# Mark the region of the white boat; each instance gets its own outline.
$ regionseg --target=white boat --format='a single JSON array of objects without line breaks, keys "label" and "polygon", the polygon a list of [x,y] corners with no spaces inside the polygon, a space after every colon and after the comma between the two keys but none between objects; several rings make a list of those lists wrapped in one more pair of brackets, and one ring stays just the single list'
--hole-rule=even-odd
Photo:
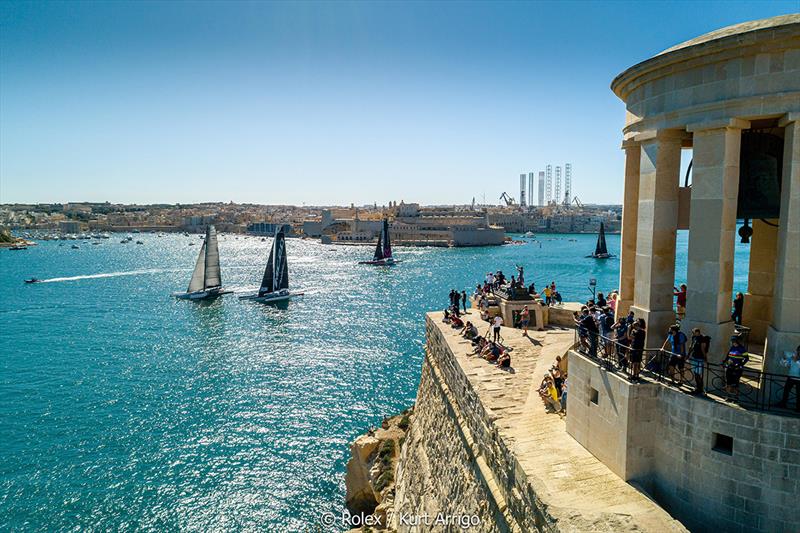
[{"label": "white boat", "polygon": [[359,264],[375,265],[380,266],[390,266],[400,262],[400,260],[395,260],[393,257],[389,233],[388,220],[384,218],[382,229],[379,235],[372,261],[360,261]]},{"label": "white boat", "polygon": [[530,231],[529,231],[524,234],[524,237],[529,238],[535,238],[536,234]]},{"label": "white boat", "polygon": [[186,292],[172,294],[177,298],[195,300],[208,299],[232,292],[224,289],[222,285],[217,238],[215,228],[209,224],[206,232],[207,237],[202,246],[188,287]]},{"label": "white boat", "polygon": [[274,303],[288,300],[293,297],[303,295],[302,292],[293,292],[289,291],[288,263],[286,254],[285,237],[282,227],[276,232],[262,280],[260,289],[256,294],[240,296],[240,300],[250,300],[262,303]]}]

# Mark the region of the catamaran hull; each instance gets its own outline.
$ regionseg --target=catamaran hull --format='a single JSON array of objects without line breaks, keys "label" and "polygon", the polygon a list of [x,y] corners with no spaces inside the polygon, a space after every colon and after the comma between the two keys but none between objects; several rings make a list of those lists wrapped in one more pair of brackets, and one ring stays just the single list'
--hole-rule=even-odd
[{"label": "catamaran hull", "polygon": [[191,292],[177,293],[173,293],[173,296],[179,299],[194,300],[198,300],[215,298],[224,294],[229,294],[234,291],[228,290],[220,289],[218,290],[206,290]]},{"label": "catamaran hull", "polygon": [[393,260],[389,261],[385,260],[378,260],[376,261],[362,261],[358,263],[361,264],[369,265],[384,266],[390,266],[400,262],[402,262],[402,260]]},{"label": "catamaran hull", "polygon": [[239,297],[240,300],[246,300],[253,301],[261,303],[273,303],[290,300],[292,297],[301,296],[305,293],[290,293],[288,294],[282,294],[270,295],[258,296],[257,294],[244,296]]},{"label": "catamaran hull", "polygon": [[603,259],[608,259],[617,257],[611,254],[591,254],[586,256],[586,258]]}]

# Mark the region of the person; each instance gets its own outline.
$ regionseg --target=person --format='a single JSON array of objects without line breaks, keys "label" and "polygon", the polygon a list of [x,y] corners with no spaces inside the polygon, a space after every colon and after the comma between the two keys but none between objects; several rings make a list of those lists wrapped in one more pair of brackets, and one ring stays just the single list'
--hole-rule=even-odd
[{"label": "person", "polygon": [[464,312],[465,313],[467,313],[467,296],[466,291],[462,290],[461,293],[461,300]]},{"label": "person", "polygon": [[699,328],[692,329],[692,337],[689,352],[689,358],[691,362],[693,375],[695,382],[695,389],[692,394],[700,395],[704,395],[703,386],[703,377],[706,358],[710,343],[710,338],[702,334]]},{"label": "person", "polygon": [[562,407],[562,412],[566,412],[567,407],[568,385],[568,378],[565,378],[562,387],[562,391],[561,398],[560,402]]},{"label": "person", "polygon": [[800,412],[800,345],[798,345],[793,355],[787,354],[785,358],[781,360],[781,366],[788,367],[787,378],[784,387],[781,401],[776,406],[786,408],[793,387],[796,391],[795,411]]},{"label": "person", "polygon": [[545,377],[545,381],[543,385],[545,389],[545,394],[543,398],[547,407],[551,408],[553,412],[557,413],[561,411],[562,407],[559,401],[558,393],[551,375],[547,374]]},{"label": "person", "polygon": [[551,292],[551,300],[553,301],[553,305],[561,305],[562,301],[562,298],[559,292],[553,289]]},{"label": "person", "polygon": [[500,336],[501,327],[503,323],[503,319],[501,315],[494,316],[493,325],[493,336],[494,342],[499,342]]},{"label": "person", "polygon": [[742,292],[737,292],[735,298],[733,302],[733,311],[731,317],[735,324],[740,326],[742,323],[742,318],[744,299]]},{"label": "person", "polygon": [[646,336],[646,329],[642,326],[643,319],[634,322],[628,332],[628,340],[631,348],[629,356],[629,360],[631,368],[631,377],[634,382],[640,381],[639,375],[641,367]]},{"label": "person", "polygon": [[467,321],[466,324],[460,333],[465,339],[471,340],[477,337],[479,332],[477,328],[469,321]]},{"label": "person", "polygon": [[584,328],[589,339],[589,355],[592,357],[597,357],[598,335],[599,331],[597,323],[594,317],[590,313],[588,308],[583,308],[583,314],[580,320],[580,324]]},{"label": "person", "polygon": [[[740,336],[738,334],[731,336],[731,346],[727,354],[722,363],[725,368],[725,389],[728,394],[734,394],[733,401],[738,401],[739,395],[739,384],[745,366],[749,359],[741,340]],[[731,401],[730,396],[726,401]]]},{"label": "person", "polygon": [[500,345],[495,342],[491,343],[487,352],[484,356],[485,359],[490,362],[496,362],[499,358],[504,352],[505,350],[501,349]]},{"label": "person", "polygon": [[483,290],[480,284],[477,285],[473,295],[476,298],[480,298],[483,294],[484,291]]},{"label": "person", "polygon": [[464,321],[460,319],[457,315],[453,315],[451,318],[451,327],[455,329],[460,329],[464,327]]},{"label": "person", "polygon": [[523,329],[523,336],[528,337],[528,329],[530,317],[530,313],[527,304],[522,309],[520,318],[521,320],[521,326]]},{"label": "person", "polygon": [[625,317],[620,317],[614,325],[615,345],[616,349],[617,363],[622,370],[627,369],[628,361],[626,356],[629,343],[628,332],[630,326]]},{"label": "person", "polygon": [[449,324],[451,321],[451,315],[448,308],[444,310],[444,315],[442,321]]},{"label": "person", "polygon": [[606,307],[607,303],[607,301],[602,292],[597,293],[597,298],[596,305],[601,308],[602,308]]},{"label": "person", "polygon": [[675,385],[679,385],[681,380],[686,354],[686,347],[687,339],[685,334],[681,332],[679,324],[675,324],[669,327],[667,337],[662,346],[662,351],[669,347],[669,359],[667,365],[667,371]]},{"label": "person", "polygon": [[685,316],[685,311],[687,296],[687,288],[686,284],[681,284],[680,289],[673,287],[674,291],[674,295],[676,299],[677,312],[678,318],[683,319]]},{"label": "person", "polygon": [[551,291],[550,287],[546,285],[543,291],[543,293],[545,297],[545,301],[546,305],[550,306],[551,304]]},{"label": "person", "polygon": [[496,365],[499,368],[510,368],[511,362],[511,358],[508,350],[504,350],[497,360]]},{"label": "person", "polygon": [[616,292],[612,292],[610,296],[609,297],[607,305],[612,311],[615,315],[617,305],[618,295]]},{"label": "person", "polygon": [[538,293],[536,293],[535,283],[531,283],[528,288],[528,294],[532,296],[534,296]]},{"label": "person", "polygon": [[525,283],[524,282],[524,267],[520,265],[516,266],[518,273],[518,282],[521,287],[524,287]]},{"label": "person", "polygon": [[628,316],[627,314],[626,320],[629,325],[633,324],[635,321],[635,316],[633,311],[629,311]]}]

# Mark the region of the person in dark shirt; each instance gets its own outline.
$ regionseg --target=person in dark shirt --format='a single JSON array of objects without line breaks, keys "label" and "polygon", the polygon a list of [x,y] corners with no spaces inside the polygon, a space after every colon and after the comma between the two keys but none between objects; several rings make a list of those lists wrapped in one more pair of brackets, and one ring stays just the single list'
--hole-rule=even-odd
[{"label": "person in dark shirt", "polygon": [[639,373],[640,373],[646,336],[646,330],[643,324],[643,319],[634,322],[629,331],[628,336],[631,348],[629,359],[631,366],[631,377],[633,381],[639,381]]},{"label": "person in dark shirt", "polygon": [[733,302],[733,311],[731,317],[734,321],[736,325],[742,325],[742,319],[744,299],[743,294],[738,291]]},{"label": "person in dark shirt", "polygon": [[599,332],[598,326],[594,318],[588,309],[584,308],[580,323],[588,335],[589,341],[589,355],[593,357],[597,357],[598,334]]},{"label": "person in dark shirt", "polygon": [[689,351],[689,358],[691,363],[696,387],[692,394],[703,395],[703,377],[706,358],[710,342],[710,338],[702,334],[699,328],[692,329],[692,336]]},{"label": "person in dark shirt", "polygon": [[601,308],[602,308],[606,307],[607,303],[607,301],[602,292],[601,292],[597,294],[597,298],[596,305]]},{"label": "person in dark shirt", "polygon": [[467,295],[466,293],[463,289],[461,292],[461,300],[463,307],[464,313],[467,313],[467,303],[466,305],[467,299]]},{"label": "person in dark shirt", "polygon": [[733,394],[733,398],[727,398],[726,401],[732,401],[737,402],[739,397],[739,385],[742,374],[749,358],[738,334],[731,337],[731,346],[728,353],[722,363],[725,368],[725,373],[726,393]]}]

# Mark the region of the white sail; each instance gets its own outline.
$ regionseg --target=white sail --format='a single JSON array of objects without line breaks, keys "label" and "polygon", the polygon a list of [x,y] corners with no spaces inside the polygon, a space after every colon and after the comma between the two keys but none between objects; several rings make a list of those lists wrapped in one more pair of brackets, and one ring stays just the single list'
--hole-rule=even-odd
[{"label": "white sail", "polygon": [[190,282],[187,292],[194,292],[204,289],[205,260],[206,262],[206,243],[204,242],[201,248]]},{"label": "white sail", "polygon": [[204,244],[205,248],[205,272],[203,288],[218,287],[222,285],[217,236],[214,226],[208,226],[206,237]]}]

